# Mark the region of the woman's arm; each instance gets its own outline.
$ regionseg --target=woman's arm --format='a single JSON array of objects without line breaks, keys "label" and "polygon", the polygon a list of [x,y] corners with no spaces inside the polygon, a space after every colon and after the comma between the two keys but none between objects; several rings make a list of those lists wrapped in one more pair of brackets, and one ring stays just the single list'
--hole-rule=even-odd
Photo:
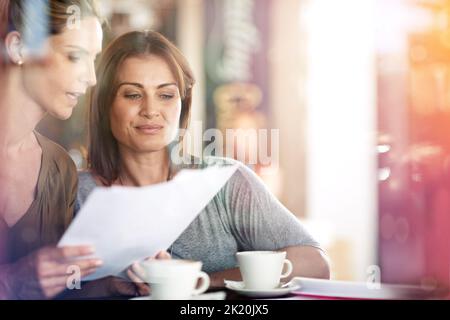
[{"label": "woman's arm", "polygon": [[[292,262],[293,266],[293,271],[288,278],[284,279],[286,282],[295,277],[305,277],[326,279],[330,279],[330,268],[328,258],[320,249],[310,246],[293,246],[278,250],[287,252],[286,258]],[[239,268],[234,268],[210,274],[211,283],[211,287],[224,287],[224,280],[234,280],[238,281],[242,280]]]},{"label": "woman's arm", "polygon": [[210,288],[220,288],[224,287],[224,280],[228,280],[241,281],[242,279],[241,274],[239,268],[231,268],[233,269],[229,269],[209,274],[210,278]]},{"label": "woman's arm", "polygon": [[293,247],[288,247],[282,250],[287,252],[287,258],[292,262],[293,266],[293,271],[291,275],[285,280],[288,281],[294,277],[304,277],[326,279],[330,279],[330,269],[329,260],[323,251],[317,248],[310,246],[291,246]]}]

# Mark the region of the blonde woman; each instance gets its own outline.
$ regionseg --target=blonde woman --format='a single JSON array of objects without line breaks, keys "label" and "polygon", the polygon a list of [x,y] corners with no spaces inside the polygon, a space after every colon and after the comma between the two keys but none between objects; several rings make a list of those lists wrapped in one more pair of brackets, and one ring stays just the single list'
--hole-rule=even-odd
[{"label": "blonde woman", "polygon": [[[65,151],[60,147],[35,131],[36,124],[47,114],[63,120],[69,118],[80,97],[91,86],[96,84],[94,61],[101,50],[102,34],[100,19],[94,0],[58,0],[42,1],[0,0],[0,207],[0,299],[35,299],[54,298],[66,288],[68,266],[74,265],[73,258],[79,258],[77,264],[82,275],[93,273],[102,262],[96,259],[82,258],[92,253],[93,249],[85,246],[56,248],[56,244],[72,219],[77,187],[77,175],[75,166]],[[35,30],[47,30],[48,34],[39,45],[43,54],[37,57],[25,39],[25,34],[35,35]],[[68,26],[74,8],[78,10],[79,22],[74,29]],[[32,16],[39,8],[43,9],[39,18]]]}]

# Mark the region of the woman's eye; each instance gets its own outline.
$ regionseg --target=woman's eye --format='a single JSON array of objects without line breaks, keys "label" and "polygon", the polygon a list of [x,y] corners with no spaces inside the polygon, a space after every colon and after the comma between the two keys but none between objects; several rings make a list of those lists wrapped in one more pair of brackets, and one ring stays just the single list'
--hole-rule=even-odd
[{"label": "woman's eye", "polygon": [[161,94],[160,97],[164,100],[169,100],[173,98],[174,96],[175,95],[167,94]]},{"label": "woman's eye", "polygon": [[81,57],[79,55],[75,54],[69,54],[69,56],[68,57],[71,62],[76,62],[80,61]]},{"label": "woman's eye", "polygon": [[125,98],[132,100],[136,100],[140,98],[142,96],[139,94],[125,94]]}]

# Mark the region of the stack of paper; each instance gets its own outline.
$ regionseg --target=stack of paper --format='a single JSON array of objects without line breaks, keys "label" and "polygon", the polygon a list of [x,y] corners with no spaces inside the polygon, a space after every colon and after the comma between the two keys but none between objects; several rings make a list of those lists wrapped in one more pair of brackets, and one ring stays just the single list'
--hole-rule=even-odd
[{"label": "stack of paper", "polygon": [[295,277],[292,281],[301,287],[297,290],[293,291],[292,293],[300,295],[327,299],[331,298],[346,299],[399,299],[418,298],[426,296],[427,293],[425,289],[417,286],[405,285],[381,284],[378,286],[372,283],[341,281],[317,279],[300,277]]}]

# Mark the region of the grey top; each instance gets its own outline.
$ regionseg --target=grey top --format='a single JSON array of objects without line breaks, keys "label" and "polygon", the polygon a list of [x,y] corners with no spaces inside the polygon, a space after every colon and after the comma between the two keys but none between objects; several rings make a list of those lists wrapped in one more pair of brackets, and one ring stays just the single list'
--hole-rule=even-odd
[{"label": "grey top", "polygon": [[[237,263],[235,256],[237,251],[260,250],[277,250],[289,246],[302,245],[320,248],[320,246],[307,231],[297,218],[277,200],[275,196],[269,191],[262,181],[254,172],[238,161],[227,158],[204,157],[201,164],[183,165],[176,166],[178,170],[185,168],[194,168],[198,169],[214,165],[229,165],[238,164],[238,168],[230,179],[173,244],[169,250],[174,258],[190,259],[203,262],[203,270],[208,273],[220,271],[236,267]],[[80,172],[76,211],[82,206],[88,195],[97,186],[93,177],[89,172]]]}]

